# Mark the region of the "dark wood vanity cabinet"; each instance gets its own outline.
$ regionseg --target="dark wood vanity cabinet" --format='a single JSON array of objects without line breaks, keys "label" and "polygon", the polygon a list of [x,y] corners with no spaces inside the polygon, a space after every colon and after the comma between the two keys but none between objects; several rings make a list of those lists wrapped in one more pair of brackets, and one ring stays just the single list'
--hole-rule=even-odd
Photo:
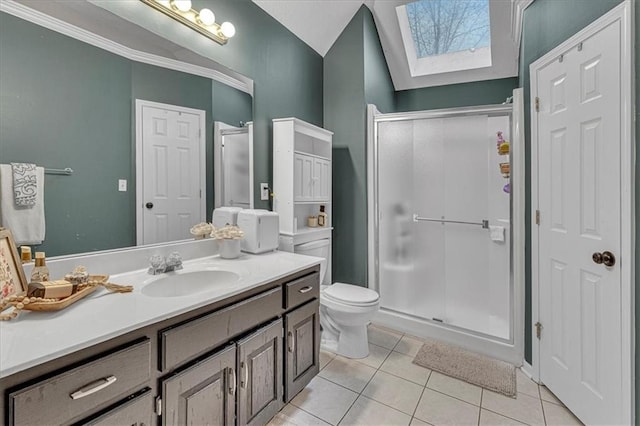
[{"label": "dark wood vanity cabinet", "polygon": [[307,385],[312,378],[318,374],[320,368],[319,353],[320,334],[319,313],[319,301],[315,299],[305,305],[285,315],[286,354],[285,371],[286,384],[285,391],[285,401],[288,402]]},{"label": "dark wood vanity cabinet", "polygon": [[163,425],[233,425],[235,420],[236,368],[236,345],[232,345],[205,359],[194,364],[182,371],[163,380],[161,385],[162,393],[160,414]]},{"label": "dark wood vanity cabinet", "polygon": [[237,420],[239,425],[264,425],[283,407],[283,343],[283,321],[279,319],[238,342],[238,371],[239,375],[238,404]]},{"label": "dark wood vanity cabinet", "polygon": [[3,395],[0,411],[0,423],[12,425],[70,424],[146,426],[157,425],[264,425],[318,373],[320,332],[319,319],[319,265],[209,305],[140,329],[66,356],[1,379],[0,390]]}]

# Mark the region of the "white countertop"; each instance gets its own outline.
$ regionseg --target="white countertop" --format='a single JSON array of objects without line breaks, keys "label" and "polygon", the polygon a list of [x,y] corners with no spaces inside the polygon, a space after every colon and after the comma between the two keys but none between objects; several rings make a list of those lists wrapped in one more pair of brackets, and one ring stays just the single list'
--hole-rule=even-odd
[{"label": "white countertop", "polygon": [[[109,282],[134,286],[133,293],[109,293],[106,289],[101,289],[63,310],[55,312],[39,312],[23,311],[16,319],[0,322],[0,379],[26,369],[88,347],[140,328],[221,300],[278,279],[293,273],[321,263],[324,259],[278,251],[257,255],[242,254],[238,259],[226,260],[217,255],[184,261],[184,271],[201,268],[218,268],[238,273],[240,279],[232,285],[223,288],[212,286],[212,290],[178,297],[149,297],[140,291],[152,276],[144,269],[111,275]],[[99,271],[89,270],[93,273],[102,273]]]}]

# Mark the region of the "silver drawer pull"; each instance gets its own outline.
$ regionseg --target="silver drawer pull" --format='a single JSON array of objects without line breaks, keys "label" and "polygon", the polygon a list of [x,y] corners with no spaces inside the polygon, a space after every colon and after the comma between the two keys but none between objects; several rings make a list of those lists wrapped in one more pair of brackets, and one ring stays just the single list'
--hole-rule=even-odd
[{"label": "silver drawer pull", "polygon": [[248,381],[249,379],[248,375],[249,371],[248,370],[248,366],[245,362],[241,362],[240,368],[243,370],[244,374],[244,379],[245,380],[241,381],[241,387],[246,389],[248,385]]},{"label": "silver drawer pull", "polygon": [[110,376],[105,378],[99,379],[85,386],[69,395],[74,400],[82,398],[97,392],[107,387],[116,382],[117,378],[114,376]]},{"label": "silver drawer pull", "polygon": [[236,389],[236,380],[237,382],[236,374],[235,370],[232,368],[230,368],[230,373],[232,377],[230,380],[231,382],[229,388],[229,392],[231,395],[235,395]]},{"label": "silver drawer pull", "polygon": [[301,293],[303,294],[308,292],[312,290],[314,288],[311,286],[307,286],[300,289],[299,288],[299,293]]},{"label": "silver drawer pull", "polygon": [[288,348],[289,352],[294,353],[295,351],[295,337],[294,337],[292,332],[290,331],[289,330],[288,335],[289,346]]}]

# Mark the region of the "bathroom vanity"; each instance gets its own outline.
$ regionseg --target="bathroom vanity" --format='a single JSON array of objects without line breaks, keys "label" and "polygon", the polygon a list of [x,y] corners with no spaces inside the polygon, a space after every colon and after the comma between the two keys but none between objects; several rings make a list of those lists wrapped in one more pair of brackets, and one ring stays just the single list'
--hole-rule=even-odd
[{"label": "bathroom vanity", "polygon": [[220,260],[217,256],[193,263],[185,262],[185,275],[196,270],[235,269],[240,277],[235,283],[221,289],[180,297],[149,297],[144,294],[144,288],[157,280],[142,270],[113,276],[111,282],[134,284],[133,294],[107,294],[101,291],[66,311],[42,314],[28,313],[0,326],[1,389],[0,419],[7,425],[78,424],[104,425],[265,424],[319,372],[319,259],[276,252],[258,256],[245,256],[237,262]]}]

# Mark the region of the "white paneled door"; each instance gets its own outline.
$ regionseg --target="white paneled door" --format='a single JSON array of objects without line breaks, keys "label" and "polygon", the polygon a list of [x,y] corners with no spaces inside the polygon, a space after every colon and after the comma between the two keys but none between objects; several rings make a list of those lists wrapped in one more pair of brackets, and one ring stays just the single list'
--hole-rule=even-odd
[{"label": "white paneled door", "polygon": [[137,205],[139,220],[137,225],[142,231],[142,235],[138,232],[138,244],[150,244],[190,238],[190,227],[205,220],[205,189],[203,176],[205,172],[202,161],[205,155],[203,126],[205,112],[186,108],[143,101],[137,101],[138,145],[138,166],[143,168],[137,172],[139,187]]},{"label": "white paneled door", "polygon": [[622,403],[623,399],[623,328],[621,323],[622,287],[620,263],[621,243],[621,68],[621,22],[614,21],[535,70],[532,65],[532,96],[538,97],[537,118],[538,207],[539,211],[538,246],[539,320],[542,327],[540,334],[540,378],[549,389],[586,424],[624,424]]}]

